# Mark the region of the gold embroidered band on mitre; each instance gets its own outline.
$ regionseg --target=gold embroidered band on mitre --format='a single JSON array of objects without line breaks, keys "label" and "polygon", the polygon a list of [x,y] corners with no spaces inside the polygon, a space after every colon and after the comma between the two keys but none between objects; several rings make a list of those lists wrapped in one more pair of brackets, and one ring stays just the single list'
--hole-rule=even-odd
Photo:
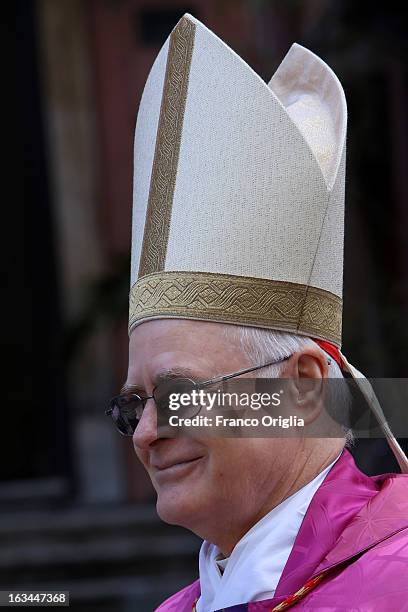
[{"label": "gold embroidered band on mitre", "polygon": [[340,347],[341,343],[342,301],[338,296],[319,288],[296,283],[249,277],[204,272],[162,271],[139,278],[132,288],[130,294],[129,319],[129,334],[136,325],[150,319],[172,317],[221,322],[287,331],[326,340]]},{"label": "gold embroidered band on mitre", "polygon": [[150,185],[149,195],[138,277],[163,269],[166,255],[180,147],[184,116],[196,25],[184,17],[171,34],[169,46],[156,142]]}]

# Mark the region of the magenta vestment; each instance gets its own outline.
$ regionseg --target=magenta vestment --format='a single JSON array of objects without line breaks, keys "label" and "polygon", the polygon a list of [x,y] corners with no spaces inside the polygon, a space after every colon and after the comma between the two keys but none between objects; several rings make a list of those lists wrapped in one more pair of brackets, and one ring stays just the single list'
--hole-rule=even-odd
[{"label": "magenta vestment", "polygon": [[[349,452],[345,449],[312,499],[279,582],[273,599],[233,606],[225,609],[229,612],[268,612],[298,590],[310,579],[326,570],[330,570],[320,583],[289,610],[330,612],[395,612],[408,611],[408,475],[390,474],[368,477],[357,468]],[[164,602],[157,610],[161,612],[191,612],[194,604],[200,595],[200,585],[198,580]]]}]

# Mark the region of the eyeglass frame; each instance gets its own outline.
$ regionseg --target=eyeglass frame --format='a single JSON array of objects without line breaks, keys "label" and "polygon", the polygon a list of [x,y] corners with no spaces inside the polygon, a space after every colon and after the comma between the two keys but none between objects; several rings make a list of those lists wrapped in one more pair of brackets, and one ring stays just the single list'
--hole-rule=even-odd
[{"label": "eyeglass frame", "polygon": [[[196,387],[196,389],[201,389],[219,383],[226,381],[244,374],[252,372],[269,366],[276,365],[288,360],[292,355],[292,354],[277,360],[260,365],[245,368],[235,372],[224,375],[219,375],[205,381],[198,383],[190,379],[180,377],[174,380],[190,380]],[[142,417],[140,417],[136,426],[132,434],[127,434],[120,430],[113,416],[113,408],[112,404],[117,402],[118,398],[129,398],[133,397],[141,402],[142,410],[142,415],[148,400],[153,399],[157,405],[154,395],[157,388],[164,383],[160,383],[152,390],[152,395],[145,397],[143,397],[136,393],[124,393],[114,397],[109,401],[110,407],[104,411],[106,416],[111,416],[119,433],[125,437],[129,437],[133,436]],[[118,405],[119,413],[120,415],[120,408]]]}]

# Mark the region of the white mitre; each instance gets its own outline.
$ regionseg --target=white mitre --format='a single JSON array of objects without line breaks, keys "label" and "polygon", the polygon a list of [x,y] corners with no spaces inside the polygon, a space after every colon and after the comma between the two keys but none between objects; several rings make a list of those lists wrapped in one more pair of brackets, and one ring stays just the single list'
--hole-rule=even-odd
[{"label": "white mitre", "polygon": [[[184,318],[260,327],[292,332],[341,346],[344,199],[347,109],[343,89],[335,74],[317,55],[294,43],[269,83],[264,82],[235,52],[193,16],[186,14],[178,23],[159,53],[148,77],[139,108],[135,137],[132,250],[129,332],[144,321],[161,318]],[[403,470],[408,470],[408,462],[391,433],[369,383],[343,358],[344,367],[358,380],[362,391],[376,414]]]},{"label": "white mitre", "polygon": [[230,48],[195,18],[185,15],[179,22],[162,48],[150,72],[141,101],[136,127],[132,253],[132,285],[130,301],[130,328],[151,318],[181,317],[286,330],[327,340],[339,346],[341,341],[346,104],[342,87],[331,69],[312,53],[297,44],[293,46],[268,85]]}]

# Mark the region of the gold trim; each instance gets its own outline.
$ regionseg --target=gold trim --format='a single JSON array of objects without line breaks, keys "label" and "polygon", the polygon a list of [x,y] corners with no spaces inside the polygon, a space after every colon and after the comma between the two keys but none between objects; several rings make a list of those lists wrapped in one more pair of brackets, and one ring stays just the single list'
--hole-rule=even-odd
[{"label": "gold trim", "polygon": [[146,275],[163,269],[166,255],[173,198],[175,186],[188,84],[196,27],[194,23],[184,16],[171,34],[165,76],[152,172],[142,248],[138,274],[139,278]]},{"label": "gold trim", "polygon": [[212,273],[184,272],[159,272],[140,279],[133,286],[130,293],[129,332],[138,324],[148,319],[169,317],[206,320],[268,328],[294,332],[326,340],[340,347],[341,343],[342,299],[327,291],[315,287],[281,281]]}]

